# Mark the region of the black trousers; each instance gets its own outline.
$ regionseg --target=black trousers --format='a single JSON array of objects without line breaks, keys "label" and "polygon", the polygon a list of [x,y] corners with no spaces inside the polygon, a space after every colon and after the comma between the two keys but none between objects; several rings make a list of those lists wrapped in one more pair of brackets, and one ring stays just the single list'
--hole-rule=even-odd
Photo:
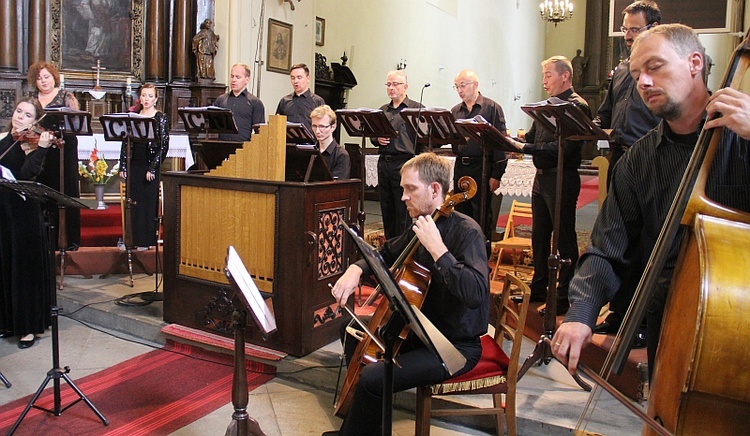
[{"label": "black trousers", "polygon": [[[351,406],[343,423],[340,430],[340,435],[364,436],[381,434],[382,428],[382,396],[384,377],[384,362],[378,362],[363,367],[358,381],[355,388]],[[428,350],[414,335],[410,335],[402,345],[396,359],[399,365],[394,365],[393,372],[393,391],[397,392],[421,386],[438,383],[450,377],[437,357]],[[466,364],[454,377],[472,369],[477,363],[481,355],[481,343],[478,339],[475,343],[454,343],[455,347],[468,359]],[[347,355],[347,360],[356,346],[356,339],[348,335],[344,338],[344,345]]]},{"label": "black trousers", "polygon": [[[543,298],[547,295],[549,271],[548,266],[548,259],[550,255],[555,211],[556,182],[557,173],[536,174],[532,194],[532,212],[533,216],[532,245],[534,268],[534,273],[531,285],[532,297]],[[557,287],[558,299],[567,299],[569,283],[573,276],[578,258],[578,243],[575,229],[576,221],[576,206],[581,184],[579,173],[575,170],[565,170],[563,174],[563,185],[560,209],[560,221],[558,251],[562,259],[570,259],[571,265],[561,267],[558,276],[558,283]]]},{"label": "black trousers", "polygon": [[412,157],[408,155],[397,155],[392,157],[388,157],[381,155],[378,161],[378,188],[383,225],[386,240],[401,235],[408,228],[412,221],[408,214],[405,203],[401,199],[403,195],[403,190],[400,185],[401,178],[400,171],[404,163]]},{"label": "black trousers", "polygon": [[[454,184],[453,188],[454,192],[460,192],[457,183],[462,176],[468,176],[473,178],[477,184],[477,193],[472,199],[466,202],[459,203],[454,209],[471,217],[481,225],[481,199],[483,194],[486,198],[485,223],[483,230],[486,240],[491,240],[492,234],[496,230],[497,222],[492,220],[492,201],[493,194],[488,188],[489,179],[482,181],[482,164],[480,158],[474,158],[476,161],[468,165],[463,164],[460,157],[457,157],[454,169]],[[502,196],[497,202],[502,202]],[[497,209],[501,208],[498,204]]]}]

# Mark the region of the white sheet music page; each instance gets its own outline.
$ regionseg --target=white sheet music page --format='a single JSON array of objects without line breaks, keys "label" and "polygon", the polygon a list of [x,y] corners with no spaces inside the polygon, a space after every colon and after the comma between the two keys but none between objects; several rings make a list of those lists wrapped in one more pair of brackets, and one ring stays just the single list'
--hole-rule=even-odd
[{"label": "white sheet music page", "polygon": [[249,307],[258,326],[264,332],[264,337],[273,332],[277,329],[275,318],[266,304],[258,288],[234,247],[230,246],[228,249],[228,253],[226,262],[228,271]]}]

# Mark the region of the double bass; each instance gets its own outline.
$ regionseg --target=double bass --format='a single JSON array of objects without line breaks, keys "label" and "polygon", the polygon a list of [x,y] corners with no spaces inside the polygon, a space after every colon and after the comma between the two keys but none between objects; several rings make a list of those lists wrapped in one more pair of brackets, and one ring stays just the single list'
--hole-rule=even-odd
[{"label": "double bass", "polygon": [[[745,367],[750,358],[750,272],[750,212],[733,209],[708,197],[706,187],[714,158],[722,143],[722,136],[734,134],[718,128],[702,130],[665,222],[637,289],[634,299],[602,368],[601,375],[604,380],[612,373],[619,373],[630,350],[633,336],[650,302],[673,242],[682,234],[681,247],[666,302],[652,378],[643,434],[747,434],[746,416],[750,415],[750,376]],[[742,44],[736,49],[722,87],[738,88],[750,65],[750,37],[746,37]]]},{"label": "double bass", "polygon": [[[392,314],[387,298],[383,298],[376,309],[368,326],[369,334],[361,338],[352,357],[347,373],[336,403],[334,412],[338,416],[344,417],[349,409],[357,381],[364,366],[379,361],[382,351],[371,337],[379,338],[379,328],[387,323]],[[413,257],[420,245],[418,238],[414,236],[393,265],[390,270],[407,300],[410,304],[420,308],[425,298],[430,284],[431,276],[431,271],[416,262]],[[442,216],[448,216],[456,205],[470,199],[476,194],[477,184],[471,177],[466,176],[459,178],[458,187],[465,191],[457,193],[449,193],[441,206],[433,213],[432,217],[435,221]],[[399,334],[400,341],[405,340],[410,328],[406,325]],[[394,355],[398,351],[399,341],[394,350]]]}]

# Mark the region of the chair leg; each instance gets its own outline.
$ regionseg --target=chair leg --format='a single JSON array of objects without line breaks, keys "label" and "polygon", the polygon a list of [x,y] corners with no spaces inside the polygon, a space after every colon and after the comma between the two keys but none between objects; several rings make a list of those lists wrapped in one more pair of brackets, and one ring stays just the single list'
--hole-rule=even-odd
[{"label": "chair leg", "polygon": [[431,410],[431,404],[432,396],[430,388],[426,386],[417,387],[417,393],[415,413],[415,436],[429,436],[430,432]]},{"label": "chair leg", "polygon": [[[508,410],[503,407],[503,394],[492,394],[493,400],[493,407],[500,410],[495,414],[495,419],[497,431],[497,436],[504,436],[504,431],[505,421],[507,417],[505,410]],[[515,436],[515,428],[511,434],[511,427],[509,423],[508,428],[508,436]]]}]

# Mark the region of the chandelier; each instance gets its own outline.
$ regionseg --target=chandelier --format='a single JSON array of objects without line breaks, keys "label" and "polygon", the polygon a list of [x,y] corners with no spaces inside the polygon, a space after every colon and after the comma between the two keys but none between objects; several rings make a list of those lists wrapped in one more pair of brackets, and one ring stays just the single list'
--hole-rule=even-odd
[{"label": "chandelier", "polygon": [[541,19],[552,22],[557,26],[558,23],[566,20],[572,17],[573,9],[573,5],[571,1],[563,0],[546,0],[540,4],[540,9]]}]

